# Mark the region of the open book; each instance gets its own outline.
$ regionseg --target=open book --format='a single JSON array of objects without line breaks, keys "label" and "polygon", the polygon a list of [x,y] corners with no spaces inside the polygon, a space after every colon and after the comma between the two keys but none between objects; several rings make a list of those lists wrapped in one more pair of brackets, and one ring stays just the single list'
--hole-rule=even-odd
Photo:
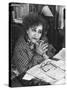
[{"label": "open book", "polygon": [[[54,58],[58,58],[57,56],[59,56],[60,57],[58,61],[51,60],[51,59],[46,60],[46,63],[45,61],[40,64],[33,67],[29,70],[28,69],[26,76],[25,74],[24,79],[28,79],[29,76],[29,79],[34,78],[38,78],[44,81],[49,82],[52,84],[53,84],[59,81],[60,80],[64,79],[65,77],[65,73],[64,62],[66,62],[62,59],[65,59],[63,57],[64,53],[63,55],[64,49],[62,49],[56,56],[56,57],[54,55]],[[61,58],[61,56],[62,56],[62,57]]]}]

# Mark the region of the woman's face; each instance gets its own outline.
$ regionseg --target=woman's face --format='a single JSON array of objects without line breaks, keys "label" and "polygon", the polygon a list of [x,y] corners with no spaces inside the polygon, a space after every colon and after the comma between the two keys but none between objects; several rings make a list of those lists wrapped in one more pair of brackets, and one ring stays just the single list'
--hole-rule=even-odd
[{"label": "woman's face", "polygon": [[41,38],[43,26],[41,25],[37,25],[39,26],[35,26],[28,29],[27,32],[29,39],[34,43],[35,43]]}]

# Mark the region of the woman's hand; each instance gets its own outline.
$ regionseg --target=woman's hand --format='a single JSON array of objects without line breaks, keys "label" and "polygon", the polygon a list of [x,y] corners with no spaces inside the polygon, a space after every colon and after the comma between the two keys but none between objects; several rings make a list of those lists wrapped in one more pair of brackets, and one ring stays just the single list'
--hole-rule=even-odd
[{"label": "woman's hand", "polygon": [[48,43],[45,43],[44,45],[44,41],[41,41],[39,45],[37,42],[36,47],[36,52],[41,55],[43,55],[45,52],[45,55],[47,50],[48,50],[47,46],[48,48]]}]

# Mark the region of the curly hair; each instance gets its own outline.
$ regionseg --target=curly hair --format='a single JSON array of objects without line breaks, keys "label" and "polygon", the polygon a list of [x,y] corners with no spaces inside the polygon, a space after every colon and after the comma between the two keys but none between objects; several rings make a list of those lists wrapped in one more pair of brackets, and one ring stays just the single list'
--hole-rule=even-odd
[{"label": "curly hair", "polygon": [[23,25],[25,32],[31,27],[34,26],[42,25],[43,26],[42,35],[43,36],[47,30],[47,26],[48,28],[47,24],[48,26],[46,19],[44,18],[41,17],[43,16],[36,14],[30,14],[26,16],[23,18]]}]

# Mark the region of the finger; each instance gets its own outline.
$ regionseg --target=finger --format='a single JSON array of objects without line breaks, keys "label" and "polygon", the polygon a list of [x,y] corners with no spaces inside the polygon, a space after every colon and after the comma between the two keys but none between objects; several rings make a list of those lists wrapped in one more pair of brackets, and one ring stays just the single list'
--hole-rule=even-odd
[{"label": "finger", "polygon": [[43,39],[40,43],[40,45],[41,47],[44,42]]},{"label": "finger", "polygon": [[44,44],[40,47],[45,48],[43,47],[48,47],[48,44]]},{"label": "finger", "polygon": [[39,46],[39,43],[38,42],[34,43],[37,45],[35,46]]},{"label": "finger", "polygon": [[45,46],[41,48],[43,49],[43,50],[48,48],[48,46]]},{"label": "finger", "polygon": [[49,50],[47,49],[45,49],[44,48],[43,53],[45,53]]}]

